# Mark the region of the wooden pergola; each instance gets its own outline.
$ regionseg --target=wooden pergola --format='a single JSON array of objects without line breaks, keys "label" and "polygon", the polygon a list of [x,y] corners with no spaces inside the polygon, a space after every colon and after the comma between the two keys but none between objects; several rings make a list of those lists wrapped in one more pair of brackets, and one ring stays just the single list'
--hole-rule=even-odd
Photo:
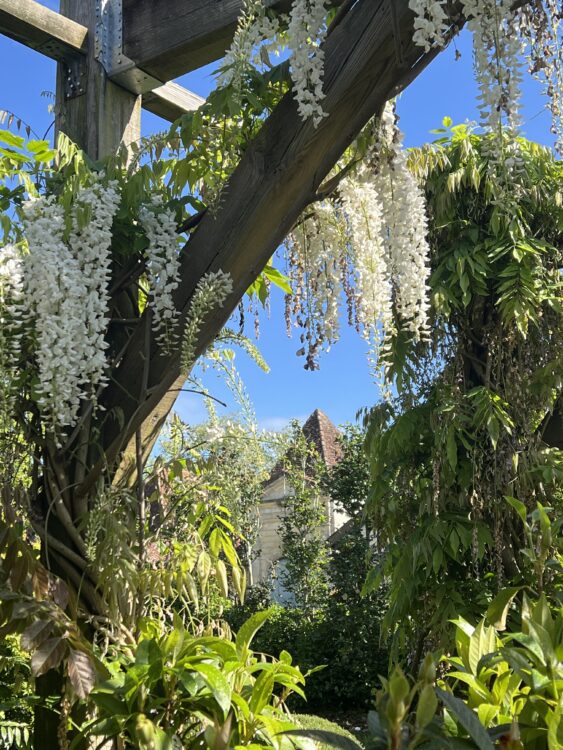
[{"label": "wooden pergola", "polygon": [[[368,121],[381,110],[385,102],[405,88],[439,51],[424,54],[413,42],[413,15],[408,0],[342,0],[325,42],[324,108],[327,114],[318,127],[301,120],[291,92],[283,98],[250,145],[225,187],[220,205],[212,214],[205,214],[189,238],[182,256],[181,281],[174,301],[184,321],[197,283],[208,272],[221,270],[231,274],[234,289],[225,306],[211,315],[202,329],[197,349],[199,355],[213,339],[308,204],[317,200],[328,173]],[[33,0],[0,0],[0,32],[58,61],[56,126],[95,159],[139,138],[142,107],[171,120],[201,105],[201,99],[170,80],[221,57],[229,46],[243,0],[61,0],[61,13],[53,12]],[[74,451],[49,457],[60,476],[79,476],[77,498],[86,498],[103,470],[115,476],[134,475],[140,452],[146,457],[183,384],[179,352],[165,354],[152,333],[147,315],[141,316],[102,396],[106,416],[119,410],[121,419],[106,418],[98,424],[97,446],[79,472],[75,465]],[[458,3],[451,2],[452,32],[461,24]],[[292,3],[267,1],[274,7],[287,10]],[[86,506],[77,500],[76,516]]]}]

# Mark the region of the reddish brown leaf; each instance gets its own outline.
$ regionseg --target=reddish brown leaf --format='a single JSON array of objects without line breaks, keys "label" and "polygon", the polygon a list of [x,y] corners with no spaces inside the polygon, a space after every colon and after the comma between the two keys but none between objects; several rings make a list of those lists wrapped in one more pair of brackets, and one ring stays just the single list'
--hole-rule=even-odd
[{"label": "reddish brown leaf", "polygon": [[0,554],[3,552],[8,542],[10,534],[10,531],[8,527],[0,529]]},{"label": "reddish brown leaf", "polygon": [[10,572],[10,582],[13,590],[18,591],[20,590],[28,574],[28,560],[24,555],[16,558]]},{"label": "reddish brown leaf", "polygon": [[69,596],[68,588],[62,579],[58,578],[51,579],[50,593],[54,601],[61,609],[65,610],[68,604]]},{"label": "reddish brown leaf", "polygon": [[48,620],[37,620],[27,627],[22,634],[21,639],[21,644],[24,649],[28,651],[33,651],[39,647],[50,635],[54,624]]},{"label": "reddish brown leaf", "polygon": [[31,663],[32,672],[36,677],[59,665],[66,653],[68,642],[59,636],[51,638],[44,642],[32,656]]},{"label": "reddish brown leaf", "polygon": [[3,570],[9,575],[15,562],[17,555],[17,543],[13,540],[8,546],[3,562]]},{"label": "reddish brown leaf", "polygon": [[89,657],[85,652],[75,650],[71,648],[69,652],[67,665],[69,678],[76,694],[81,699],[85,700],[94,687],[96,675],[93,663]]},{"label": "reddish brown leaf", "polygon": [[41,601],[41,600],[45,599],[49,591],[49,573],[41,564],[37,564],[33,573],[32,580],[33,590],[35,598]]}]

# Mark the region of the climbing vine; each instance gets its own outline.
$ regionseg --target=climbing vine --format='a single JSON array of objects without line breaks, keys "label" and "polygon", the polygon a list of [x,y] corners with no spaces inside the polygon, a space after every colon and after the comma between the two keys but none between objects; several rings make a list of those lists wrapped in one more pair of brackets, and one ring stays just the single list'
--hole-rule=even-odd
[{"label": "climbing vine", "polygon": [[434,145],[412,151],[409,158],[412,171],[423,181],[429,209],[430,283],[429,340],[410,343],[404,334],[393,335],[382,354],[386,377],[396,385],[397,395],[370,412],[368,441],[373,485],[369,506],[370,517],[387,549],[386,564],[369,579],[367,589],[377,586],[383,574],[392,576],[391,603],[385,624],[392,632],[400,625],[401,637],[413,630],[423,641],[431,631],[437,638],[449,615],[481,607],[489,594],[508,580],[521,582],[524,575],[517,553],[524,542],[519,520],[509,504],[516,502],[532,512],[537,504],[559,507],[563,465],[560,439],[550,437],[550,424],[559,424],[563,383],[562,363],[563,301],[560,276],[563,263],[563,235],[562,166],[547,149],[518,138],[517,145],[522,166],[513,188],[516,199],[509,214],[498,197],[499,185],[488,168],[491,155],[488,140],[497,136],[479,136],[463,125],[452,128]]}]

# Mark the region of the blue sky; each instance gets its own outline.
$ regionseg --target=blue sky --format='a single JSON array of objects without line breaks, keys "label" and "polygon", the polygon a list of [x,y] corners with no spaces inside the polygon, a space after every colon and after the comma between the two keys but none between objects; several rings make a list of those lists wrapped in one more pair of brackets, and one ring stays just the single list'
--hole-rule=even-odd
[{"label": "blue sky", "polygon": [[[271,369],[269,374],[262,373],[243,353],[237,354],[237,364],[255,408],[259,424],[269,429],[280,429],[292,418],[302,419],[319,407],[337,424],[353,420],[359,408],[372,405],[378,398],[378,392],[370,376],[365,357],[365,346],[360,337],[343,323],[341,340],[322,358],[320,371],[310,372],[303,370],[303,359],[296,356],[297,340],[286,338],[282,295],[274,292],[270,317],[262,316],[261,335],[258,344]],[[419,145],[433,138],[429,131],[440,126],[443,116],[449,116],[456,123],[477,119],[476,104],[476,89],[473,78],[470,39],[465,33],[455,42],[462,58],[456,62],[453,44],[436,59],[403,94],[397,105],[406,146]],[[54,92],[56,65],[50,60],[0,35],[0,68],[3,72],[0,88],[0,109],[10,110],[27,122],[40,135],[46,132],[53,120],[47,109],[52,100],[41,92]],[[538,85],[525,75],[523,104],[524,136],[552,146],[553,139],[549,132],[550,119]],[[206,416],[201,397],[180,393],[176,409],[187,421],[199,421]],[[213,85],[212,66],[178,79],[184,86],[205,97]],[[163,129],[166,124],[156,116],[143,111],[142,131],[145,136]],[[205,380],[213,395],[233,403],[220,382],[211,373]],[[56,9],[57,0],[42,3]]]}]

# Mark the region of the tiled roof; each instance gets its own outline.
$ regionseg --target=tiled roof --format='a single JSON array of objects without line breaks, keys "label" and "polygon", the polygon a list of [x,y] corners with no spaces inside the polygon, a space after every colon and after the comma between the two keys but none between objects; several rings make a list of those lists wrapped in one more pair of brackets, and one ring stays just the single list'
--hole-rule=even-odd
[{"label": "tiled roof", "polygon": [[[317,409],[309,416],[302,428],[302,432],[308,441],[314,443],[320,457],[326,466],[330,468],[340,459],[342,453],[339,440],[340,432],[328,417],[321,410]],[[283,461],[279,461],[274,467],[266,484],[269,484],[284,475]]]},{"label": "tiled roof", "polygon": [[329,418],[321,411],[321,410],[316,409],[304,424],[302,431],[306,438],[315,444],[319,453],[326,466],[330,468],[341,458],[342,452],[339,439],[340,435],[339,431]]}]

